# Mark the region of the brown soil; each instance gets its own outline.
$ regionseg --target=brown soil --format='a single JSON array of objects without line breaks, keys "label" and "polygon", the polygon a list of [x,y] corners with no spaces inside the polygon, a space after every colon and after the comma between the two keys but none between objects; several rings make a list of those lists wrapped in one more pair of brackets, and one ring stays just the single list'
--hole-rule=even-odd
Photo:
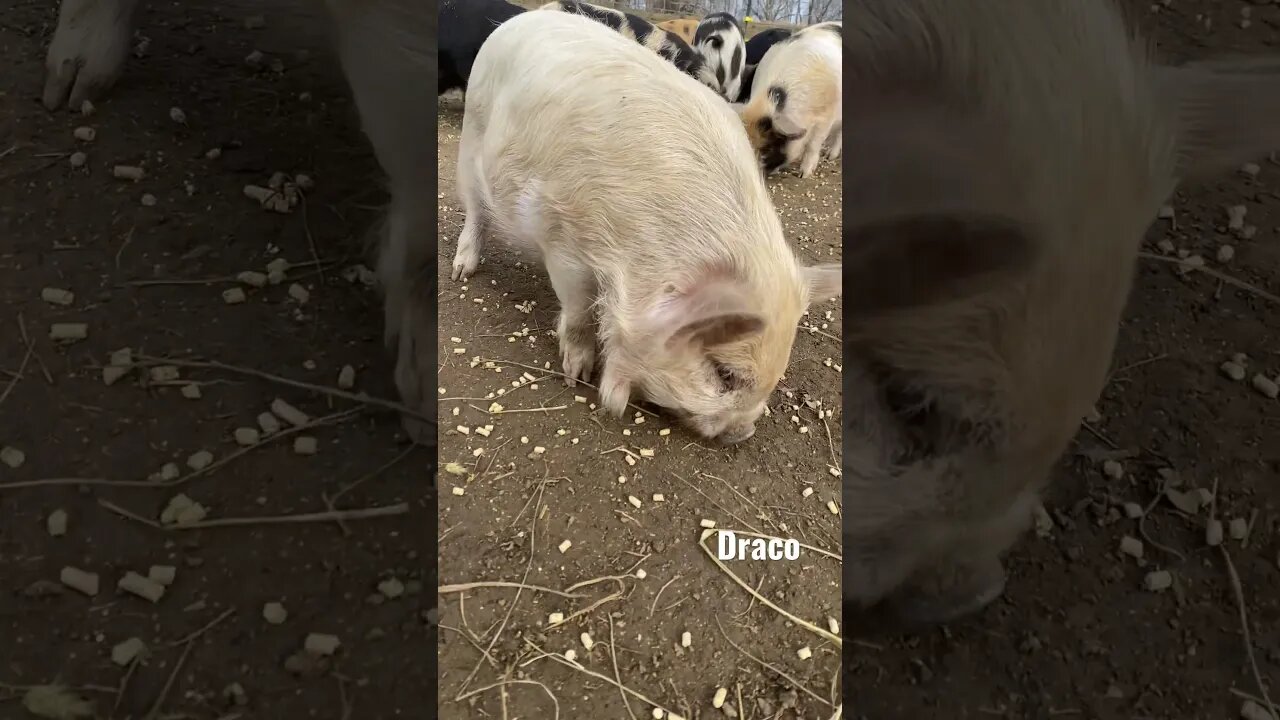
[{"label": "brown soil", "polygon": [[[357,391],[394,399],[388,354],[381,343],[381,304],[373,289],[343,279],[342,270],[361,261],[361,240],[384,198],[382,177],[363,136],[344,80],[330,53],[323,23],[301,3],[152,4],[142,11],[140,34],[150,39],[144,57],[130,56],[122,81],[91,117],[45,111],[39,103],[44,51],[57,14],[51,2],[9,1],[0,22],[0,213],[0,442],[26,453],[21,467],[0,466],[0,718],[23,718],[22,686],[61,681],[95,703],[97,718],[142,718],[175,678],[157,718],[421,718],[434,703],[430,585],[435,585],[428,451],[406,446],[396,416],[371,411],[304,433],[319,440],[315,456],[296,455],[287,436],[235,458],[234,428],[247,427],[279,396],[315,418],[359,406],[233,372],[183,368],[180,378],[200,384],[202,399],[186,399],[177,386],[148,383],[143,369],[105,387],[100,371],[111,350],[213,360],[334,387],[340,367],[354,365]],[[209,519],[322,512],[345,487],[398,458],[395,464],[336,499],[339,509],[408,505],[404,514],[344,523],[262,524],[172,532],[121,516],[101,505],[108,501],[151,522],[178,491],[209,508]],[[170,461],[187,473],[186,459],[201,449],[228,463],[176,487],[127,487],[79,482],[20,488],[10,484],[52,477],[141,481]],[[275,171],[310,174],[317,185],[291,214],[269,213],[241,194],[245,184],[264,184]],[[309,233],[324,270],[302,264],[281,285],[246,289],[247,301],[229,306],[220,294],[237,283],[217,280],[283,257],[300,264],[313,260]],[[175,565],[176,579],[156,605],[116,589],[128,570],[146,574],[152,565]],[[289,672],[284,665],[312,632],[338,635],[342,645],[333,659]],[[99,574],[101,589],[93,599],[57,585],[64,565]],[[112,647],[136,635],[151,651],[131,670],[112,664]],[[87,322],[88,339],[65,346],[48,339],[51,322]],[[143,165],[148,176],[136,184],[111,177],[114,164]],[[65,307],[41,301],[45,286],[74,291],[74,303]],[[277,627],[262,618],[265,602],[282,602],[289,618]],[[66,535],[51,537],[45,519],[58,509],[69,517]],[[376,587],[391,577],[405,586],[403,595],[389,600]],[[310,291],[305,305],[291,299],[287,289],[295,281]],[[266,54],[262,69],[250,68],[243,60],[255,48]],[[244,689],[243,708],[223,694],[235,682]],[[78,125],[96,129],[93,143],[72,138]],[[222,617],[184,651],[183,637]],[[265,29],[246,30],[249,15],[265,16]],[[82,170],[68,164],[74,151],[88,153]],[[186,113],[185,126],[170,120],[175,105]],[[164,279],[186,283],[143,286],[128,283]],[[33,343],[30,360],[19,329],[22,325]]]}]

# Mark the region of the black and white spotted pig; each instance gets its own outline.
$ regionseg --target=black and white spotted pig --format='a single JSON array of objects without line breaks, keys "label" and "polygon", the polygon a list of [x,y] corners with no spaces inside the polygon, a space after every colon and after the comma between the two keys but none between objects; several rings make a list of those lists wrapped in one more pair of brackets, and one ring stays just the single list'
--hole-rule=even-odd
[{"label": "black and white spotted pig", "polygon": [[750,97],[757,66],[772,47],[778,43],[790,37],[794,32],[784,28],[773,28],[756,34],[745,42],[745,64],[736,101],[744,104]]},{"label": "black and white spotted pig", "polygon": [[743,26],[731,13],[719,12],[707,16],[700,21],[695,32],[693,47],[702,57],[717,79],[720,94],[731,102],[738,100],[745,63],[746,52]]},{"label": "black and white spotted pig", "polygon": [[480,47],[498,25],[516,15],[525,12],[524,8],[503,0],[440,0],[439,13],[440,33],[438,47],[438,95],[457,88],[465,92],[472,65]]},{"label": "black and white spotted pig", "polygon": [[675,33],[661,29],[637,16],[614,9],[606,8],[572,0],[558,0],[541,6],[538,10],[549,10],[576,14],[601,23],[649,49],[668,60],[680,70],[689,75],[719,94],[720,84],[712,70],[701,55]]}]

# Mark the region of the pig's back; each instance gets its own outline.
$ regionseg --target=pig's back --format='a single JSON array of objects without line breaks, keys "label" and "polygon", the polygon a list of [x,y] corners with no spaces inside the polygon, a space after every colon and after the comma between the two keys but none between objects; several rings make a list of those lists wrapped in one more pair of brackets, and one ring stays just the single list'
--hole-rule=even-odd
[{"label": "pig's back", "polygon": [[515,215],[523,195],[535,183],[550,222],[573,223],[556,234],[572,233],[581,242],[593,241],[588,254],[605,252],[624,242],[631,262],[671,262],[673,245],[686,256],[702,253],[712,257],[740,251],[743,245],[785,246],[778,221],[740,120],[721,98],[650,51],[591,20],[562,13],[535,11],[509,20],[494,32],[476,60],[465,122],[475,123],[483,172],[490,185],[497,224]]}]

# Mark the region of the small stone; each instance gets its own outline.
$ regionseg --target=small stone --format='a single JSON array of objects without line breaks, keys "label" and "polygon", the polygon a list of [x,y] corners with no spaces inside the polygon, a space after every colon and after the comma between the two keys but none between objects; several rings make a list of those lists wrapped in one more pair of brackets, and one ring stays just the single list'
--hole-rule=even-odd
[{"label": "small stone", "polygon": [[296,454],[303,455],[315,455],[318,449],[318,442],[315,437],[307,436],[301,436],[294,439],[293,449]]},{"label": "small stone", "polygon": [[310,633],[304,641],[304,649],[308,652],[321,656],[331,656],[336,653],[341,644],[340,639],[334,635],[318,633]]},{"label": "small stone", "polygon": [[180,370],[176,366],[168,365],[152,367],[149,372],[149,376],[152,382],[159,383],[172,382],[178,380],[180,376]]},{"label": "small stone", "polygon": [[199,471],[204,469],[213,463],[213,456],[211,452],[204,450],[195,452],[187,459],[187,466],[194,471]]},{"label": "small stone", "polygon": [[1244,367],[1233,361],[1225,361],[1220,366],[1220,370],[1224,376],[1233,381],[1242,381],[1246,376],[1246,371]]},{"label": "small stone", "polygon": [[1245,175],[1251,177],[1255,177],[1260,173],[1261,167],[1256,163],[1249,162],[1240,167],[1240,172]]},{"label": "small stone", "polygon": [[1205,535],[1205,541],[1208,546],[1215,547],[1220,545],[1223,541],[1223,526],[1220,520],[1212,518],[1206,522]]},{"label": "small stone", "polygon": [[1171,255],[1175,253],[1176,248],[1173,242],[1168,239],[1163,239],[1157,242],[1157,247],[1160,252],[1166,255]]},{"label": "small stone", "polygon": [[111,366],[104,366],[101,371],[103,384],[110,386],[129,373],[129,368],[125,367]]},{"label": "small stone", "polygon": [[240,683],[233,682],[222,691],[222,695],[226,700],[235,705],[242,707],[247,705],[249,700],[246,691]]},{"label": "small stone", "polygon": [[25,462],[25,453],[20,449],[9,446],[0,448],[0,462],[12,469],[16,469],[22,466]]},{"label": "small stone", "polygon": [[348,390],[353,388],[355,384],[356,372],[353,366],[348,364],[343,366],[340,371],[337,380],[337,384],[340,389]]},{"label": "small stone", "polygon": [[1252,387],[1261,394],[1271,399],[1275,399],[1280,396],[1280,386],[1273,380],[1259,373],[1254,375],[1251,381]]},{"label": "small stone", "polygon": [[1221,263],[1229,263],[1234,259],[1235,253],[1235,249],[1232,245],[1224,244],[1217,249],[1216,256],[1217,261]]},{"label": "small stone", "polygon": [[87,154],[81,151],[76,151],[69,156],[68,161],[71,167],[76,169],[84,167],[87,163]]},{"label": "small stone", "polygon": [[269,602],[264,604],[262,611],[262,615],[265,621],[272,625],[279,625],[287,621],[288,613],[280,602]]},{"label": "small stone", "polygon": [[178,107],[171,107],[169,110],[169,116],[172,121],[179,124],[186,124],[187,120],[187,117],[184,111]]},{"label": "small stone", "polygon": [[58,509],[49,514],[46,520],[46,528],[49,535],[56,537],[60,537],[65,535],[68,527],[68,515],[64,510]]},{"label": "small stone", "polygon": [[242,271],[236,275],[236,279],[243,284],[256,288],[260,288],[265,287],[268,283],[267,275],[263,273],[254,271]]},{"label": "small stone", "polygon": [[153,194],[145,193],[140,197],[140,203],[145,207],[154,207],[157,203],[157,198]]},{"label": "small stone", "polygon": [[1123,505],[1123,509],[1126,517],[1130,519],[1137,519],[1142,517],[1145,513],[1144,509],[1140,504],[1133,502],[1125,502]]},{"label": "small stone", "polygon": [[200,386],[195,383],[188,383],[180,387],[180,392],[183,397],[189,399],[200,399],[202,396],[202,392]]},{"label": "small stone", "polygon": [[111,659],[114,664],[122,667],[127,666],[146,651],[146,647],[142,640],[136,637],[132,637],[114,646],[111,651]]},{"label": "small stone", "polygon": [[1277,720],[1270,711],[1266,709],[1253,700],[1246,700],[1241,709],[1240,714],[1241,720]]},{"label": "small stone", "polygon": [[1159,208],[1157,217],[1160,219],[1172,219],[1175,215],[1174,207],[1166,205]]},{"label": "small stone", "polygon": [[243,289],[239,287],[232,287],[222,292],[222,298],[225,303],[231,305],[244,303],[247,297]]},{"label": "small stone", "polygon": [[171,481],[177,479],[180,475],[180,470],[176,463],[171,462],[163,464],[159,472],[160,479],[164,481]]},{"label": "small stone", "polygon": [[73,131],[73,137],[77,140],[83,142],[93,142],[96,137],[96,131],[94,128],[87,126],[78,126]]},{"label": "small stone", "polygon": [[1172,576],[1170,572],[1165,570],[1148,572],[1144,578],[1143,584],[1145,589],[1152,592],[1157,592],[1165,590],[1172,586]]},{"label": "small stone", "polygon": [[1202,505],[1200,496],[1196,493],[1192,492],[1182,492],[1171,488],[1166,490],[1165,495],[1175,507],[1185,513],[1192,515],[1196,514]]}]

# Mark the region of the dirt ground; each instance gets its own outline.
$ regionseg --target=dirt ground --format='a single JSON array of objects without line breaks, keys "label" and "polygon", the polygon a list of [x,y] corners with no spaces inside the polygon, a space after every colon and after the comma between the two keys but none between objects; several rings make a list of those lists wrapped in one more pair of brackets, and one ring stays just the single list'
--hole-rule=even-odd
[{"label": "dirt ground", "polygon": [[[771,717],[780,712],[829,717],[838,701],[839,648],[811,631],[799,629],[732,582],[698,547],[702,519],[714,520],[719,527],[793,538],[837,554],[840,517],[827,506],[839,502],[838,466],[840,389],[839,301],[814,304],[794,347],[791,366],[751,439],[731,449],[708,443],[659,413],[618,421],[597,407],[594,388],[565,386],[553,333],[558,303],[542,268],[494,240],[477,273],[462,284],[450,279],[452,260],[464,219],[453,183],[462,116],[461,103],[453,93],[441,100],[439,135],[439,278],[441,581],[449,585],[516,580],[562,592],[598,578],[568,599],[552,592],[493,587],[442,589],[440,652],[441,718],[502,717],[500,691],[475,692],[512,672],[538,685],[515,685],[507,702],[511,718],[553,718],[577,719],[630,717],[615,679],[644,697],[630,697],[631,712],[647,718],[655,705],[688,718],[708,717],[717,687],[729,690],[727,707],[748,706],[744,717]],[[839,259],[841,174],[829,161],[809,180],[789,173],[770,182],[789,240],[809,263]],[[824,630],[839,613],[839,561],[802,548],[799,561],[731,563],[731,570],[764,596]],[[746,652],[779,668],[817,691],[811,698],[760,667]],[[576,652],[576,668],[542,654]],[[482,654],[496,635],[491,662]],[[563,613],[565,622],[552,624],[550,614]],[[580,634],[589,633],[593,650],[585,647]],[[797,656],[807,645],[813,657]]]},{"label": "dirt ground", "polygon": [[[45,45],[55,22],[56,3],[7,0],[0,22],[0,352],[0,447],[7,448],[0,472],[0,718],[23,718],[28,686],[63,683],[94,705],[94,718],[421,718],[434,706],[434,603],[433,500],[428,450],[407,445],[396,417],[367,406],[228,370],[181,367],[176,381],[135,368],[107,387],[103,367],[113,352],[221,362],[333,388],[344,365],[355,368],[355,391],[395,399],[375,290],[345,277],[361,259],[361,239],[385,199],[383,183],[319,20],[287,2],[153,3],[142,11],[139,44],[118,87],[91,115],[46,112],[39,103]],[[269,212],[242,194],[245,184],[265,185],[276,172],[309,174],[316,184],[290,213]],[[315,424],[266,436],[262,445],[239,454],[234,430],[253,427],[277,397],[308,414]],[[248,518],[239,525],[171,530],[154,524],[179,492],[207,509],[209,521]],[[176,576],[156,603],[116,588],[125,573],[150,574],[152,566],[172,566]],[[294,264],[280,284],[256,288],[227,278],[281,257]],[[382,516],[338,522],[269,519],[330,510],[381,509]],[[65,566],[97,574],[99,590],[92,598],[58,583]],[[310,633],[332,634],[342,643],[332,658],[298,654]],[[50,340],[51,323],[87,323],[87,339],[66,343]],[[113,649],[135,637],[148,649],[125,667],[112,662]],[[142,166],[147,176],[137,183],[113,178],[114,165]],[[42,300],[45,287],[75,293],[68,306]],[[276,602],[288,613],[278,626],[264,618],[264,605]],[[315,455],[296,454],[293,443],[302,436],[316,439]],[[197,473],[187,461],[203,449],[215,464]],[[97,132],[92,142],[77,141],[72,132],[83,125]],[[247,298],[228,305],[222,292],[240,287]],[[177,478],[147,480],[171,462]],[[245,61],[253,49],[265,55],[257,68]],[[82,168],[71,166],[74,151],[87,154]],[[266,27],[247,29],[252,16],[262,16]],[[200,390],[199,400],[184,396],[186,385]],[[171,107],[183,110],[185,124],[171,118]]]}]

